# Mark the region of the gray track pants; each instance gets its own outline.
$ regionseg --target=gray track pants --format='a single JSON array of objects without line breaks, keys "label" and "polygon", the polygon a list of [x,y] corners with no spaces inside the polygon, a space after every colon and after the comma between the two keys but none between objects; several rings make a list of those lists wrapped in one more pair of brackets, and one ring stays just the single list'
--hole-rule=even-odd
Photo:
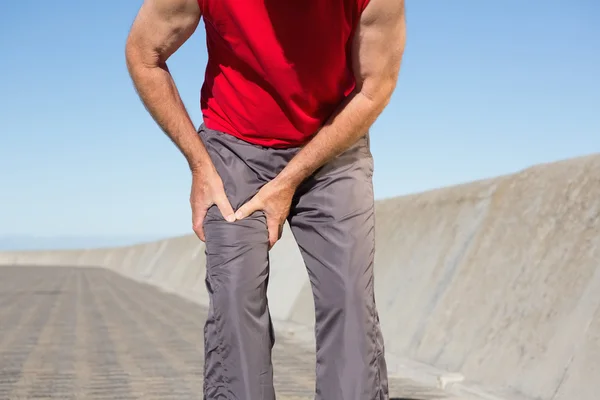
[{"label": "gray track pants", "polygon": [[[297,191],[288,220],[305,262],[314,294],[316,317],[316,400],[388,400],[388,388],[384,349],[374,297],[373,276],[374,244],[374,203],[372,187],[373,162],[367,135],[353,147],[314,174]],[[228,224],[214,205],[209,211],[204,222],[207,262],[206,284],[210,298],[209,314],[205,326],[205,363],[204,398],[208,400],[275,400],[271,358],[274,336],[266,297],[269,268],[267,227],[264,213],[258,212],[243,220]],[[299,149],[274,149],[253,145],[229,135],[209,129],[202,125],[199,133],[223,181],[226,193],[235,210],[251,198],[260,188],[280,172]]]}]

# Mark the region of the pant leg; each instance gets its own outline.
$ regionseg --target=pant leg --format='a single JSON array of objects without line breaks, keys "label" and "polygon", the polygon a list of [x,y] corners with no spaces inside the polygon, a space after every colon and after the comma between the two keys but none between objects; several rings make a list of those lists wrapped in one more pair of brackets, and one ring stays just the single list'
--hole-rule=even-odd
[{"label": "pant leg", "polygon": [[316,381],[317,400],[388,400],[387,370],[384,355],[384,346],[375,303],[373,267],[375,246],[374,239],[374,205],[372,181],[373,164],[367,136],[342,155],[322,168],[301,187],[293,204],[289,222],[306,264],[312,286],[315,301],[317,354]]},{"label": "pant leg", "polygon": [[[268,248],[268,235],[265,216],[260,211],[243,220],[232,223],[226,222],[217,207],[213,206],[208,212],[204,225],[206,240],[206,285],[209,295],[209,312],[204,331],[205,349],[204,398],[208,400],[275,400],[271,358],[274,336],[266,296],[269,271]],[[261,149],[225,134],[202,127],[199,133],[224,184],[226,193],[235,210],[255,194],[267,178],[260,170],[253,169],[254,160],[264,160]]]}]

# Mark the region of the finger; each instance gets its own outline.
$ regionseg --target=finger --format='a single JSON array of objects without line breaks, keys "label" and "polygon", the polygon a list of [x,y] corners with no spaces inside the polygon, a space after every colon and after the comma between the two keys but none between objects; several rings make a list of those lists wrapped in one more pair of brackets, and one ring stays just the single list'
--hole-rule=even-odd
[{"label": "finger", "polygon": [[220,211],[225,220],[229,222],[234,222],[236,218],[234,211],[228,199],[224,193],[223,193],[215,203]]},{"label": "finger", "polygon": [[267,222],[269,241],[269,249],[271,249],[279,239],[281,236],[281,224],[275,219],[271,218],[271,219],[267,218]]},{"label": "finger", "polygon": [[260,210],[262,207],[260,203],[257,199],[256,196],[239,208],[235,214],[235,218],[239,220],[245,218],[249,216],[256,211]]},{"label": "finger", "polygon": [[196,234],[201,241],[205,242],[205,236],[203,226],[204,220],[206,216],[208,208],[202,207],[194,211],[193,224],[193,229]]}]

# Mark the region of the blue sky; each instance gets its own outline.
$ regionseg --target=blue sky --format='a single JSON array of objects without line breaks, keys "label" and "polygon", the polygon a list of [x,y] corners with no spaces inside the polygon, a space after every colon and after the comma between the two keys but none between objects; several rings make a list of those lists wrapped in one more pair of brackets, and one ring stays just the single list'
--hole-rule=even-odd
[{"label": "blue sky", "polygon": [[[81,236],[167,236],[191,233],[188,200],[190,177],[183,158],[149,117],[133,90],[124,62],[124,41],[141,0],[112,2],[61,0],[51,2],[25,0],[0,3],[0,235]],[[372,149],[375,159],[375,192],[377,198],[396,196],[518,171],[531,165],[598,152],[600,148],[600,7],[596,0],[546,1],[534,0],[472,1],[407,0],[408,42],[398,86],[391,103],[372,129]],[[200,125],[199,96],[206,60],[203,24],[196,33],[168,63],[194,122]]]}]

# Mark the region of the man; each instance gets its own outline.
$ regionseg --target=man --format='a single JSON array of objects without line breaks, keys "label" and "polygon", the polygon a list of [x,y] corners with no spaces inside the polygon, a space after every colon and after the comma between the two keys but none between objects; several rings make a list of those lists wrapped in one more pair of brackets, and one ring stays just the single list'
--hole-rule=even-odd
[{"label": "man", "polygon": [[[274,339],[266,295],[269,266],[268,252],[280,237],[285,220],[289,223],[307,266],[315,300],[317,349],[316,398],[324,400],[379,400],[388,398],[387,377],[383,343],[375,304],[373,284],[374,222],[372,180],[373,162],[369,148],[368,130],[388,103],[395,87],[405,44],[404,4],[402,0],[145,0],[134,22],[126,46],[127,65],[140,98],[158,124],[186,157],[192,174],[191,202],[194,232],[206,243],[207,266],[206,285],[211,299],[205,329],[205,399],[274,400],[271,354]],[[165,61],[192,35],[200,20],[204,18],[209,56],[201,98],[204,123],[197,131],[184,107]]]}]

